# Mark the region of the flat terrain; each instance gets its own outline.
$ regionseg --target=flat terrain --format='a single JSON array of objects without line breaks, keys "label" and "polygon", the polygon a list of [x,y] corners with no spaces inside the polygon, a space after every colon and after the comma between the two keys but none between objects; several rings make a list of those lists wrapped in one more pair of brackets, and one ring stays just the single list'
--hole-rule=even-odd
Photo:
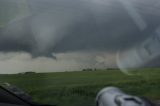
[{"label": "flat terrain", "polygon": [[0,83],[8,82],[17,86],[21,88],[25,91],[29,93],[33,98],[33,100],[41,103],[56,104],[60,106],[94,106],[95,104],[94,100],[98,91],[105,87],[110,86],[115,86],[120,88],[126,92],[130,94],[145,96],[153,100],[159,100],[160,98],[160,69],[141,69],[138,74],[138,75],[129,76],[125,75],[118,70],[103,70],[80,72],[70,72],[52,73],[48,73],[28,74],[24,74],[4,75],[0,75]]}]

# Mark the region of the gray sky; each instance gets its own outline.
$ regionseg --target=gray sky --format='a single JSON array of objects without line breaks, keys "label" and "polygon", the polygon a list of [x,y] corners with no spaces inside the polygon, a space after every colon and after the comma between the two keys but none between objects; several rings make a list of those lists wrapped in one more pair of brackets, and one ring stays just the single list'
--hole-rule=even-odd
[{"label": "gray sky", "polygon": [[116,55],[119,50],[123,51],[127,50],[135,45],[137,45],[147,38],[155,29],[159,24],[160,20],[159,7],[160,3],[159,0],[140,0],[142,1],[136,0],[11,0],[0,0],[0,27],[0,69],[2,73],[12,73],[24,71],[52,71],[79,70],[83,68],[91,67],[100,68],[112,67],[116,67],[115,59]]},{"label": "gray sky", "polygon": [[53,54],[55,55],[57,59],[55,59],[47,57],[42,57],[32,58],[32,57],[29,53],[19,52],[11,52],[7,53],[0,53],[0,66],[2,71],[0,72],[3,73],[14,73],[30,71],[43,72],[55,72],[60,71],[58,72],[67,71],[79,71],[86,68],[101,68],[112,67],[116,67],[115,64],[115,56],[112,54],[105,54],[101,52],[94,53],[90,52],[91,53],[81,52],[63,53]]}]

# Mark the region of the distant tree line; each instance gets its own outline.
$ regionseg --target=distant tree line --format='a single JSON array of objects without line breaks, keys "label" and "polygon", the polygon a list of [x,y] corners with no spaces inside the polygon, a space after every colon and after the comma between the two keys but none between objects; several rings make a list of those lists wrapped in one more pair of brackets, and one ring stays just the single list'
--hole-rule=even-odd
[{"label": "distant tree line", "polygon": [[93,68],[85,68],[87,69],[82,69],[82,71],[96,71],[97,69],[96,68],[92,69]]},{"label": "distant tree line", "polygon": [[36,74],[36,72],[30,71],[26,72],[20,73],[18,74],[26,74],[24,75],[31,74]]},{"label": "distant tree line", "polygon": [[82,69],[82,71],[91,71],[104,70],[120,70],[117,68],[110,68],[102,69],[90,68],[85,68],[87,69]]}]

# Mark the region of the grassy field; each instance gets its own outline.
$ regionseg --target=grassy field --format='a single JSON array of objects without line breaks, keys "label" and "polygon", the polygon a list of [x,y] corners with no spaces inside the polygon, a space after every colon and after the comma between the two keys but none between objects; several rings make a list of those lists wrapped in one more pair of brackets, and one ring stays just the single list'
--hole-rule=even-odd
[{"label": "grassy field", "polygon": [[8,82],[17,86],[21,88],[32,96],[34,101],[42,103],[52,104],[56,104],[60,106],[92,106],[96,105],[94,101],[96,96],[99,90],[100,90],[104,87],[110,86],[114,86],[119,87],[127,93],[137,95],[149,97],[151,99],[156,100],[160,99],[160,69],[144,69],[142,70],[141,70],[139,75],[133,76],[129,76],[125,75],[118,70],[99,70],[91,72],[72,72],[52,73],[48,73],[30,74],[4,75],[0,75],[0,83],[7,82]]}]

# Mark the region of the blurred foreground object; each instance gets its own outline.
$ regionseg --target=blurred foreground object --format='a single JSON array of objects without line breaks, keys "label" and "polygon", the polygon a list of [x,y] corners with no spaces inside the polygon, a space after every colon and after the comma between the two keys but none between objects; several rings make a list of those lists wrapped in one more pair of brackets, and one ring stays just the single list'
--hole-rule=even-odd
[{"label": "blurred foreground object", "polygon": [[143,67],[148,63],[152,61],[160,56],[160,48],[159,50],[160,44],[160,27],[158,27],[152,34],[152,35],[139,45],[136,45],[135,47],[124,52],[121,52],[121,51],[117,53],[117,64],[118,66],[121,70],[123,72],[126,74],[130,75],[133,74],[132,72],[134,69]]},{"label": "blurred foreground object", "polygon": [[119,89],[115,87],[109,87],[102,89],[98,94],[96,98],[96,100],[97,106],[157,106],[155,105],[149,101],[150,100],[145,99],[130,95],[126,94]]},{"label": "blurred foreground object", "polygon": [[27,0],[0,0],[0,27],[3,27],[10,23],[14,22],[15,21],[20,20],[31,15],[29,7],[28,2]]},{"label": "blurred foreground object", "polygon": [[19,88],[15,86],[8,83],[4,83],[2,84],[1,85],[1,86],[10,92],[19,97],[23,99],[28,101],[32,101],[32,97],[28,94]]}]

